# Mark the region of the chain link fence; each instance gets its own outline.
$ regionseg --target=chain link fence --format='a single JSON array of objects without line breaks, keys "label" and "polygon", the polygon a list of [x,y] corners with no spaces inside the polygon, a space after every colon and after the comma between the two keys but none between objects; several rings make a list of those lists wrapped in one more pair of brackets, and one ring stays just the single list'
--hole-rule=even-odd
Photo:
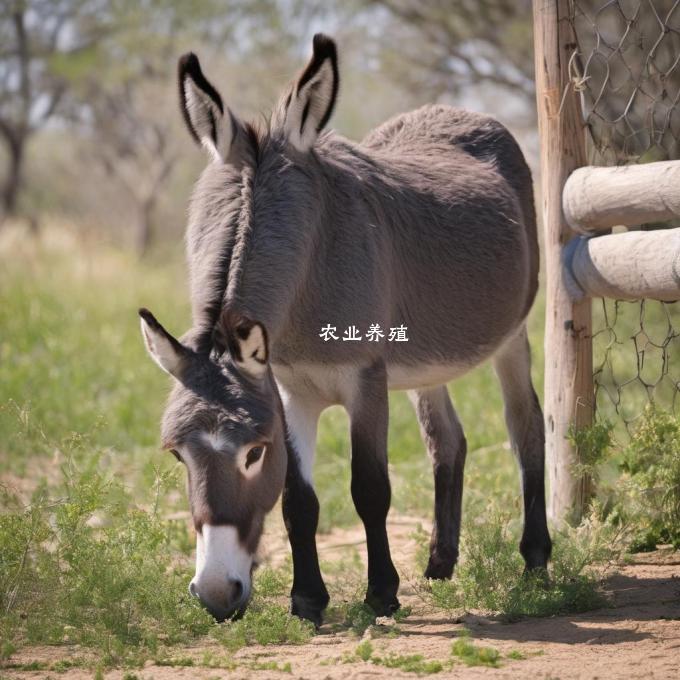
[{"label": "chain link fence", "polygon": [[[622,165],[680,158],[680,0],[571,0],[570,19],[577,43],[568,67],[573,85],[580,94],[583,113],[588,129],[588,162],[593,165]],[[597,418],[613,422],[616,436],[626,439],[649,402],[680,415],[680,302],[666,303],[649,300],[631,302],[601,299],[593,303],[593,351]],[[669,223],[641,225],[641,229],[667,228]]]}]

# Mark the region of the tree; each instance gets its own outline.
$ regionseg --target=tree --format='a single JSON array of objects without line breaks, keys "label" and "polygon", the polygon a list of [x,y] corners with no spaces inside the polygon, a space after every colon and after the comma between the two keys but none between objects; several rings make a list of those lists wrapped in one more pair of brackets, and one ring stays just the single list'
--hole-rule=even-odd
[{"label": "tree", "polygon": [[[141,2],[114,1],[109,4],[110,23],[117,29],[99,43],[86,73],[78,75],[77,89],[82,104],[79,111],[83,128],[90,135],[92,156],[109,177],[122,189],[135,216],[133,240],[136,252],[143,256],[153,239],[157,206],[189,137],[179,129],[180,117],[177,102],[176,63],[181,53],[189,47],[208,45],[209,51],[237,52],[256,50],[263,40],[269,41],[282,32],[264,31],[269,24],[278,25],[276,3],[270,0],[254,3],[243,0],[226,3],[215,0],[168,2],[164,0],[145,0]],[[238,40],[231,40],[236,27],[242,32]],[[252,25],[252,34],[244,31]]]},{"label": "tree", "polygon": [[427,2],[416,0],[365,0],[369,9],[385,12],[392,21],[390,26],[382,32],[386,63],[393,66],[398,62],[399,76],[410,78],[415,86],[428,90],[434,94],[459,91],[466,86],[490,83],[504,87],[520,95],[533,105],[534,91],[534,78],[531,0],[460,0],[454,3],[449,0],[431,0]]},{"label": "tree", "polygon": [[91,46],[101,33],[102,27],[97,19],[98,3],[90,0],[0,0],[0,139],[6,151],[6,167],[0,190],[0,222],[6,217],[16,214],[23,181],[23,170],[28,142],[57,112],[68,88],[68,80],[58,70],[69,57],[74,57]]}]

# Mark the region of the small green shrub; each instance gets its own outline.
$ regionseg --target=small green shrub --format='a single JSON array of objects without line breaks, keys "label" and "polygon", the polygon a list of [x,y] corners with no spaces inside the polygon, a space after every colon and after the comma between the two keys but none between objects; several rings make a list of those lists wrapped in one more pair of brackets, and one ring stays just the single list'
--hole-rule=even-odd
[{"label": "small green shrub", "polygon": [[500,664],[500,653],[494,648],[475,645],[470,639],[468,632],[466,630],[452,645],[451,654],[464,663],[469,666],[481,666],[498,667]]},{"label": "small green shrub", "polygon": [[373,646],[369,640],[365,640],[357,646],[355,652],[355,656],[359,658],[364,661],[368,661],[371,657],[373,653]]},{"label": "small green shrub", "polygon": [[527,658],[526,655],[519,650],[512,650],[507,654],[507,658],[513,660],[523,660]]},{"label": "small green shrub", "polygon": [[421,654],[405,655],[390,653],[383,657],[373,656],[370,661],[374,664],[401,670],[405,672],[418,674],[419,675],[440,673],[444,668],[444,664],[438,660],[427,660]]},{"label": "small green shrub", "polygon": [[349,628],[350,632],[358,637],[362,636],[367,629],[375,623],[376,619],[376,615],[369,605],[361,601],[355,601],[347,604],[344,614],[344,627]]},{"label": "small green shrub", "polygon": [[357,647],[352,655],[344,657],[344,663],[351,663],[358,660],[401,670],[405,672],[415,673],[420,675],[437,673],[443,670],[444,666],[442,662],[435,660],[426,660],[422,654],[404,655],[392,653],[381,656],[374,654],[374,649],[370,640],[364,640]]},{"label": "small green shrub", "polygon": [[214,637],[232,651],[248,645],[256,643],[261,645],[280,644],[304,644],[314,635],[314,624],[290,615],[285,607],[256,599],[251,604],[242,618],[236,621],[228,622],[216,628],[213,633]]},{"label": "small green shrub", "polygon": [[424,593],[436,607],[449,611],[482,610],[498,613],[510,620],[525,616],[548,616],[563,613],[584,611],[602,606],[607,603],[598,586],[597,576],[591,565],[600,562],[609,555],[611,548],[608,542],[609,530],[605,525],[588,524],[576,529],[567,529],[553,535],[553,551],[550,576],[544,572],[524,574],[524,562],[518,550],[519,537],[511,529],[512,525],[507,515],[497,513],[486,523],[469,523],[464,527],[461,558],[452,581],[431,581],[425,587]]},{"label": "small green shrub", "polygon": [[288,568],[280,568],[276,569],[271,567],[266,566],[255,572],[254,586],[254,590],[259,598],[273,597],[278,597],[286,595],[290,589],[290,578],[291,570]]},{"label": "small green shrub", "polygon": [[625,504],[621,511],[633,525],[635,534],[631,550],[653,550],[658,543],[669,543],[680,549],[680,419],[668,413],[659,410],[650,405],[645,411],[640,423],[633,433],[629,445],[625,448],[622,468],[629,478],[629,483],[621,497],[620,503]]},{"label": "small green shrub", "polygon": [[607,458],[612,445],[612,433],[615,427],[611,422],[605,420],[596,421],[589,427],[577,430],[573,426],[569,428],[568,438],[578,453],[578,461],[572,465],[572,473],[577,477],[589,476],[596,481],[599,475],[599,468]]},{"label": "small green shrub", "polygon": [[273,661],[268,661],[262,662],[256,661],[248,664],[246,666],[252,670],[270,670],[292,674],[292,666],[290,662],[280,663]]},{"label": "small green shrub", "polygon": [[0,514],[0,627],[5,647],[27,642],[50,644],[69,642],[100,650],[105,664],[110,664],[154,652],[159,645],[185,641],[208,632],[214,625],[212,618],[185,592],[190,573],[176,559],[167,523],[155,512],[140,509],[119,483],[89,469],[79,469],[69,460],[62,466],[62,482],[52,493],[39,486],[28,505],[7,494],[3,500],[4,512]]}]

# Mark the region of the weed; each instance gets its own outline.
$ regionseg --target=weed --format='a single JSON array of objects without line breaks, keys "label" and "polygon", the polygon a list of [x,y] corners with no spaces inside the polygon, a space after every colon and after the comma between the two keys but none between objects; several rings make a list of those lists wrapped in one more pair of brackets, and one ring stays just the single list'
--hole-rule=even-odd
[{"label": "weed", "polygon": [[361,601],[354,601],[347,604],[344,609],[344,617],[343,626],[356,636],[361,637],[370,626],[374,625],[376,619],[376,615],[369,605]]},{"label": "weed", "polygon": [[269,567],[263,567],[256,572],[254,586],[254,590],[259,598],[264,598],[282,596],[288,593],[290,589],[290,576],[291,570],[288,564],[287,566],[276,569]]},{"label": "weed", "polygon": [[469,666],[482,666],[498,667],[500,664],[500,653],[494,648],[475,645],[471,640],[468,631],[461,635],[453,642],[451,652],[453,656]]},{"label": "weed", "polygon": [[365,640],[357,646],[355,652],[355,656],[360,659],[366,662],[370,659],[373,653],[373,646],[369,640]]},{"label": "weed", "polygon": [[273,661],[261,662],[258,661],[247,664],[251,670],[270,670],[292,674],[292,667],[290,662],[280,663]]},{"label": "weed", "polygon": [[623,470],[629,476],[628,493],[620,500],[626,504],[621,513],[627,515],[635,528],[635,537],[631,549],[636,550],[653,550],[658,543],[670,543],[676,548],[680,548],[680,419],[649,405],[624,452]]},{"label": "weed", "polygon": [[236,669],[237,665],[233,658],[231,656],[221,655],[217,655],[211,651],[204,651],[201,662],[201,666],[215,669],[232,670]]},{"label": "weed", "polygon": [[[109,664],[154,652],[161,639],[168,644],[185,641],[208,632],[215,622],[186,593],[187,572],[175,562],[165,522],[157,514],[138,509],[121,484],[96,472],[79,469],[71,459],[62,465],[62,481],[51,496],[44,487],[37,487],[30,504],[25,505],[15,497],[6,496],[3,503],[8,510],[0,515],[0,599],[3,613],[0,619],[0,630],[11,646],[21,638],[33,643],[75,643],[102,650],[104,662]],[[101,527],[92,518],[106,518]]]},{"label": "weed", "polygon": [[443,670],[444,666],[442,662],[435,660],[426,660],[422,654],[405,655],[390,653],[383,656],[375,655],[373,646],[370,640],[363,640],[356,648],[353,654],[343,658],[343,662],[350,663],[360,660],[364,662],[370,662],[376,665],[381,665],[390,668],[400,669],[405,672],[420,674],[430,674],[437,673]]},{"label": "weed", "polygon": [[578,452],[578,461],[572,465],[572,472],[578,479],[587,476],[597,480],[599,471],[599,467],[606,459],[612,444],[612,433],[615,426],[607,420],[595,421],[590,427],[576,430],[572,425],[568,433],[568,437],[572,445]]},{"label": "weed", "polygon": [[441,661],[435,660],[427,660],[421,654],[403,655],[392,653],[382,657],[372,657],[371,662],[377,665],[381,665],[389,668],[393,668],[401,670],[405,672],[419,674],[435,674],[440,672],[444,669],[444,665]]},{"label": "weed", "polygon": [[462,557],[453,581],[432,581],[426,585],[424,592],[436,606],[450,612],[465,610],[484,610],[499,613],[509,620],[524,616],[546,616],[562,613],[582,611],[602,606],[606,603],[599,589],[596,577],[588,565],[603,558],[609,549],[606,530],[601,526],[588,526],[555,534],[553,552],[551,578],[544,573],[523,574],[524,564],[517,548],[517,537],[510,528],[508,517],[497,513],[489,523],[467,524],[464,531]]},{"label": "weed", "polygon": [[513,660],[523,660],[527,658],[526,655],[519,650],[512,650],[507,654],[507,658]]},{"label": "weed", "polygon": [[310,622],[302,620],[288,613],[287,609],[280,605],[268,603],[258,600],[254,600],[242,618],[236,621],[228,622],[214,629],[214,637],[232,651],[248,645],[256,643],[261,645],[278,644],[304,644],[314,635],[314,627]]}]

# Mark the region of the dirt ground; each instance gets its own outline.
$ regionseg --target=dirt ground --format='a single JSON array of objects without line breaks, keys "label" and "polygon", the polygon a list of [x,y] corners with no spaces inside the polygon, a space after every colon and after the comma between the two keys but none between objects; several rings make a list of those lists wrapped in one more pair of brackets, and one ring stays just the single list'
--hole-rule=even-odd
[{"label": "dirt ground", "polygon": [[[399,625],[399,635],[377,637],[371,640],[376,654],[421,654],[427,659],[449,660],[452,641],[463,626],[470,629],[473,643],[496,648],[503,656],[500,668],[468,667],[461,662],[431,677],[450,678],[680,678],[680,555],[669,550],[637,556],[632,564],[620,566],[605,582],[613,603],[612,607],[582,614],[506,623],[477,614],[468,614],[456,621],[428,612],[406,578],[402,578],[401,603],[413,607],[413,613]],[[280,678],[298,678],[308,680],[378,678],[402,679],[416,677],[413,673],[360,661],[344,664],[341,657],[353,654],[359,641],[345,632],[337,633],[324,624],[319,634],[304,646],[259,647],[252,646],[238,651],[234,656],[239,665],[234,671],[213,668],[148,666],[135,672],[138,678],[146,680]],[[398,516],[390,522],[390,535],[396,563],[401,574],[408,574],[416,544],[411,536],[418,520]],[[337,531],[319,538],[321,558],[329,562],[356,548],[363,557],[362,533],[357,529]],[[13,663],[67,659],[78,654],[78,650],[61,647],[24,649],[11,658]],[[272,535],[268,559],[275,564],[287,553],[282,539]],[[45,678],[48,673],[0,669],[1,678]],[[200,658],[207,648],[223,654],[216,646],[177,649],[177,656]],[[291,672],[252,669],[253,664],[290,662]],[[62,674],[51,673],[51,677],[92,678],[92,670],[74,669]],[[125,671],[111,671],[105,678],[123,680]],[[516,661],[506,657],[512,651],[520,651],[524,658]]]}]

